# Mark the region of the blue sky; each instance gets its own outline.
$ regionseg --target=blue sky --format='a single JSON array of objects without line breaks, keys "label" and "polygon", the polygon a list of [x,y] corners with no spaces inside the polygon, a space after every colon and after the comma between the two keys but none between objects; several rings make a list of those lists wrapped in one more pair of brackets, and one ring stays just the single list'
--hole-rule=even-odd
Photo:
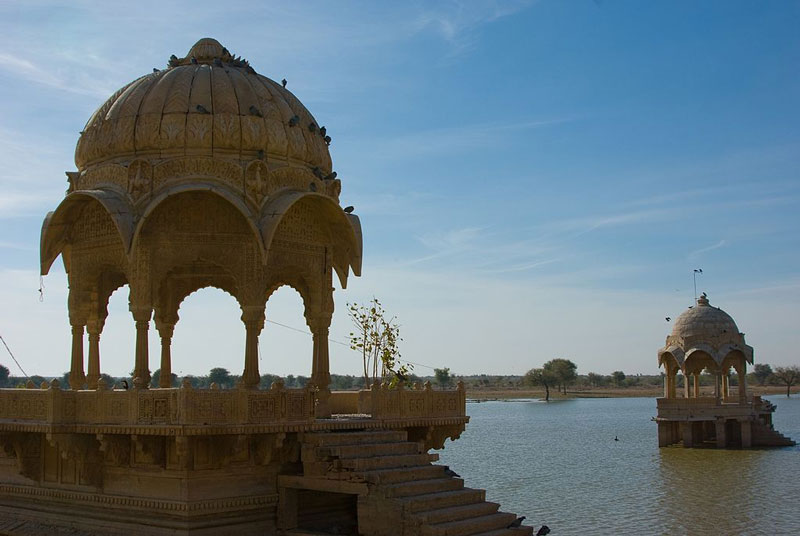
[{"label": "blue sky", "polygon": [[[365,232],[363,276],[335,294],[337,310],[330,337],[343,342],[349,330],[344,303],[378,297],[402,324],[404,359],[421,364],[419,374],[444,365],[457,373],[521,373],[554,357],[572,358],[582,372],[657,372],[656,353],[671,327],[663,317],[675,317],[692,302],[692,269],[703,268],[697,287],[735,318],[760,362],[782,365],[798,363],[800,303],[800,176],[800,2],[643,2],[604,0],[528,2],[257,2],[113,3],[25,1],[0,5],[0,158],[0,332],[29,373],[56,374],[68,369],[69,329],[66,313],[66,281],[60,261],[45,281],[44,302],[38,296],[38,241],[42,217],[62,200],[78,134],[93,111],[120,86],[184,53],[202,36],[214,37],[271,79],[288,79],[290,88],[333,136],[332,158],[343,184],[342,203],[355,205]],[[174,370],[198,374],[218,365],[241,372],[245,337],[234,300],[218,291],[207,289],[185,301],[174,339]],[[261,337],[261,372],[309,374],[311,343],[309,336],[269,323]],[[122,289],[113,295],[101,346],[103,371],[122,375],[133,367],[133,327]],[[271,298],[266,314],[272,320],[305,330],[299,295],[284,288]],[[332,372],[358,373],[358,356],[332,342]],[[157,340],[152,334],[152,368],[157,368]]]}]

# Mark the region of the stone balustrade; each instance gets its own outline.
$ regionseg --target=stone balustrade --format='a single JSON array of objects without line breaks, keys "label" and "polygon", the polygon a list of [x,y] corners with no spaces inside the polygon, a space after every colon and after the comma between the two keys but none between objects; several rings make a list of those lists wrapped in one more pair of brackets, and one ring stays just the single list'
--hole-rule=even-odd
[{"label": "stone balustrade", "polygon": [[314,391],[310,389],[286,389],[278,385],[271,390],[236,389],[232,390],[180,388],[129,390],[64,390],[51,386],[45,389],[0,389],[0,419],[7,421],[54,424],[203,425],[225,425],[264,424],[280,422],[308,422],[314,420]]},{"label": "stone balustrade", "polygon": [[375,382],[370,390],[363,390],[359,392],[358,413],[369,414],[374,419],[390,420],[395,419],[424,418],[429,419],[458,417],[466,417],[466,399],[464,385],[459,381],[456,390],[433,390],[429,381],[421,388],[409,389],[401,382],[395,389]]}]

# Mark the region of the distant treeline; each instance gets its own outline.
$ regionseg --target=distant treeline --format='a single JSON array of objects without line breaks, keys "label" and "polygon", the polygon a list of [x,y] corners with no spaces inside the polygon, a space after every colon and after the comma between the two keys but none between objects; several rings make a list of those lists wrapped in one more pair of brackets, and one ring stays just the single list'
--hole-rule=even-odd
[{"label": "distant treeline", "polygon": [[[430,381],[436,388],[453,387],[461,380],[468,390],[515,389],[528,389],[531,385],[524,375],[459,375],[451,373],[448,368],[436,369],[432,376],[421,376],[410,374],[405,378],[408,385]],[[597,373],[577,374],[566,383],[572,388],[647,388],[663,386],[663,375],[626,374],[619,370],[607,375]],[[210,370],[207,375],[190,375],[179,377],[172,373],[171,386],[178,387],[187,378],[193,388],[210,388],[213,382],[222,389],[234,389],[241,379],[240,375],[232,374],[225,368],[218,367]],[[11,376],[6,366],[0,364],[0,387],[23,387],[31,380],[36,387],[57,378],[63,388],[69,388],[69,372],[59,377],[34,375],[29,377]],[[773,371],[769,364],[757,364],[747,376],[748,383],[760,385],[777,385],[786,384]],[[301,375],[282,376],[271,374],[263,374],[259,385],[260,389],[269,389],[275,381],[281,380],[286,388],[301,388],[307,385],[311,378]],[[330,390],[353,390],[365,388],[363,376],[331,374]],[[132,386],[132,377],[113,377],[103,373],[101,376],[109,387],[122,386],[123,381]],[[700,380],[702,386],[713,386],[714,380],[710,374],[701,374]],[[160,382],[160,369],[152,373],[151,386],[158,387]],[[738,377],[734,373],[730,377],[730,385],[737,385]],[[683,387],[683,375],[677,375],[678,386]]]}]

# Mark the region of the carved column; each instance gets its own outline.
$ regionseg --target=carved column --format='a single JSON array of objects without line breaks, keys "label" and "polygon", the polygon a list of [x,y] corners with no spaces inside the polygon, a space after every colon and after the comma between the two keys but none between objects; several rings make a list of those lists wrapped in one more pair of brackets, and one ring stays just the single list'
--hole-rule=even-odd
[{"label": "carved column", "polygon": [[690,374],[684,369],[683,373],[684,381],[684,396],[686,399],[690,398]]},{"label": "carved column", "polygon": [[316,416],[320,418],[327,418],[331,416],[330,401],[330,387],[329,344],[328,338],[331,316],[320,316],[313,319],[309,319],[309,325],[313,336],[312,381],[318,389],[317,397]]},{"label": "carved column", "polygon": [[717,370],[713,372],[714,380],[714,395],[718,404],[721,396],[721,371]]},{"label": "carved column", "polygon": [[171,380],[171,341],[174,331],[174,329],[177,318],[163,319],[156,315],[156,328],[159,333],[161,340],[161,351],[160,370],[159,383],[158,387],[163,388],[168,388],[172,387]]},{"label": "carved column", "polygon": [[90,319],[87,323],[87,328],[89,344],[88,357],[88,367],[87,384],[89,389],[96,389],[100,375],[100,360],[99,343],[100,337],[104,324],[104,319],[96,317]]},{"label": "carved column", "polygon": [[152,309],[148,307],[135,307],[131,306],[131,311],[136,324],[136,333],[135,364],[133,376],[134,384],[137,388],[147,388],[150,382],[148,334],[151,316],[152,316]]},{"label": "carved column", "polygon": [[723,401],[728,398],[729,394],[729,375],[727,371],[722,376],[722,397]]},{"label": "carved column", "polygon": [[738,379],[738,395],[740,404],[744,404],[747,402],[746,381],[746,369],[744,363],[742,365],[736,368]]},{"label": "carved column", "polygon": [[694,398],[699,398],[700,396],[700,372],[695,372],[693,375],[693,385],[694,395],[693,393]]},{"label": "carved column", "polygon": [[246,331],[245,359],[244,370],[242,376],[242,381],[245,388],[253,389],[257,388],[260,382],[260,376],[258,364],[258,338],[264,326],[265,320],[265,305],[257,306],[242,306],[242,314],[241,319],[245,325]]},{"label": "carved column", "polygon": [[71,322],[72,337],[71,354],[71,364],[69,378],[70,388],[74,390],[81,389],[86,382],[86,377],[84,371],[84,358],[83,345],[84,325],[81,323],[75,323]]}]

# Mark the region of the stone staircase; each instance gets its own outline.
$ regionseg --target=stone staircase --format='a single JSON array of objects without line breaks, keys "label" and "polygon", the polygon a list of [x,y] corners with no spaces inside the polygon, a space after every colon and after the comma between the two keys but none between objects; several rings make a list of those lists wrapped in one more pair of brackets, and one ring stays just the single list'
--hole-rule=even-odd
[{"label": "stone staircase", "polygon": [[301,455],[305,477],[364,482],[369,490],[358,502],[360,534],[380,536],[531,536],[534,527],[507,528],[518,517],[514,514],[499,512],[499,504],[485,501],[485,490],[464,488],[464,481],[448,474],[447,467],[431,463],[438,460],[438,454],[427,454],[422,443],[408,440],[406,431],[355,431],[351,432],[324,432],[304,434]]},{"label": "stone staircase", "polygon": [[792,446],[796,445],[796,442],[780,433],[771,426],[770,426],[757,421],[753,423],[752,432],[752,442],[753,446],[767,446],[771,447],[776,446]]}]

